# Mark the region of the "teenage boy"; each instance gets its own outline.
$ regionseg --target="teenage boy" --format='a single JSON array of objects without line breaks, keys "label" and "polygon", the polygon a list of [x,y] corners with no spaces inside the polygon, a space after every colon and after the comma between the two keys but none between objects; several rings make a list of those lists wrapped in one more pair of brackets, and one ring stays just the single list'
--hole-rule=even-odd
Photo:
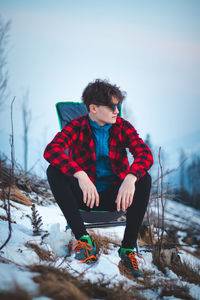
[{"label": "teenage boy", "polygon": [[[126,95],[116,85],[112,85],[107,81],[98,79],[88,84],[89,85],[83,90],[82,99],[88,110],[88,114],[75,119],[69,122],[54,138],[47,146],[44,153],[44,157],[50,164],[47,170],[47,176],[52,192],[70,227],[77,241],[70,244],[71,250],[76,253],[75,258],[83,262],[91,263],[97,261],[97,253],[95,243],[88,234],[81,216],[79,209],[89,210],[126,211],[126,226],[123,239],[119,250],[119,254],[121,261],[132,273],[134,277],[139,277],[143,275],[138,269],[138,260],[135,256],[136,254],[134,250],[136,244],[138,232],[144,216],[147,207],[151,186],[151,177],[147,172],[153,164],[153,159],[151,151],[139,136],[136,130],[129,122],[118,116],[119,112],[119,106],[123,101]],[[133,164],[129,165],[126,149],[129,149],[134,158]],[[64,152],[67,148],[69,153]]]}]

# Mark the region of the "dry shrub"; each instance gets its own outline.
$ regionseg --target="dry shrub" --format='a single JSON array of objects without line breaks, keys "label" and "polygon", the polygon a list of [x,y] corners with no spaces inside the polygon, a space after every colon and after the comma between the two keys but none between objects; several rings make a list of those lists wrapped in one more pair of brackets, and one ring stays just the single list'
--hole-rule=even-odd
[{"label": "dry shrub", "polygon": [[107,254],[108,254],[108,250],[109,250],[113,247],[110,245],[113,245],[117,247],[119,246],[119,243],[114,240],[114,239],[107,236],[103,236],[95,234],[94,231],[90,230],[89,231],[91,236],[94,240],[97,248],[98,253],[101,248],[102,253]]},{"label": "dry shrub", "polygon": [[13,290],[9,291],[0,291],[0,299],[3,300],[31,300],[32,298],[28,293],[28,292],[20,287],[16,284],[15,283],[15,288]]},{"label": "dry shrub", "polygon": [[[153,240],[153,243],[157,243],[156,242],[153,232],[153,227],[147,226],[149,225],[145,222],[143,222],[140,227],[138,237],[138,245],[141,246],[147,245],[151,245],[152,241],[151,240],[151,236]],[[151,231],[151,235],[150,237],[150,232],[148,231]]]},{"label": "dry shrub", "polygon": [[55,261],[55,256],[49,251],[42,249],[36,244],[27,242],[25,245],[27,247],[33,249],[40,259],[46,261]]},{"label": "dry shrub", "polygon": [[159,249],[158,245],[154,245],[154,251],[152,251],[152,262],[156,265],[159,270],[165,274],[166,274],[166,267],[170,267],[172,265],[181,263],[180,262],[180,257],[178,253],[178,248],[173,246],[174,245],[170,246],[170,244],[163,244],[161,249]]},{"label": "dry shrub", "polygon": [[84,281],[81,276],[75,277],[65,270],[55,268],[48,266],[36,265],[30,267],[31,271],[36,272],[41,274],[34,277],[34,281],[40,285],[40,290],[41,294],[49,297],[56,300],[67,299],[77,300],[92,299],[105,299],[109,300],[124,299],[130,300],[133,299],[142,300],[146,299],[143,297],[133,289],[128,289],[124,285],[124,283],[120,283],[111,287],[111,281],[100,280],[96,283],[92,283],[88,280],[89,281]]}]

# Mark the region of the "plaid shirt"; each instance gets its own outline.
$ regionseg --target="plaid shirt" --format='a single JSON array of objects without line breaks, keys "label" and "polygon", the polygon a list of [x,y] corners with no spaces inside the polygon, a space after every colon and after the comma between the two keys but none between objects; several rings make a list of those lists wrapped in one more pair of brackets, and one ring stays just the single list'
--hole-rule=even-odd
[{"label": "plaid shirt", "polygon": [[[71,121],[65,126],[63,127],[62,131],[57,133],[53,140],[48,144],[44,152],[44,158],[53,166],[58,168],[63,173],[71,177],[76,172],[84,170],[87,173],[91,181],[95,183],[96,173],[96,164],[95,145],[91,128],[89,122],[88,115],[85,115]],[[109,153],[110,161],[113,172],[117,175],[119,179],[123,180],[129,172],[134,174],[138,181],[149,170],[153,163],[153,159],[151,151],[139,136],[134,127],[127,121],[122,118],[117,117],[116,123],[113,124],[109,130]],[[130,167],[127,156],[126,147],[132,153],[134,160]],[[65,149],[68,149],[68,153],[66,153]]]}]

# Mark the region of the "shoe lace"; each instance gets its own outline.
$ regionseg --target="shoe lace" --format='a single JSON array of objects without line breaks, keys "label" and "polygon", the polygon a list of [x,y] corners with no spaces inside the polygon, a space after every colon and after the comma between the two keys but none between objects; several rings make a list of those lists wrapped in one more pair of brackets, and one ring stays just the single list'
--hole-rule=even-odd
[{"label": "shoe lace", "polygon": [[78,240],[80,241],[74,241],[70,243],[69,242],[69,247],[70,247],[72,252],[76,253],[82,250],[83,249],[85,250],[87,258],[83,260],[79,260],[82,262],[84,262],[82,263],[89,261],[87,260],[96,261],[97,259],[97,255],[90,255],[89,253],[93,248],[89,243],[85,242]]},{"label": "shoe lace", "polygon": [[145,264],[146,263],[144,258],[139,254],[138,253],[130,252],[127,256],[130,260],[132,265],[135,270],[138,270],[138,264],[142,262],[141,261],[140,259],[136,257],[136,255],[144,260]]}]

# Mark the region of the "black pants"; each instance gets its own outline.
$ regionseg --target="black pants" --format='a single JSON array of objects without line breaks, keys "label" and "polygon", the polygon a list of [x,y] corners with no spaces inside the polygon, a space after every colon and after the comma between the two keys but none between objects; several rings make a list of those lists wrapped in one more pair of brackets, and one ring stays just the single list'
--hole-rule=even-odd
[{"label": "black pants", "polygon": [[[50,186],[55,199],[63,213],[69,226],[77,239],[78,239],[83,235],[87,233],[83,220],[79,211],[79,209],[90,210],[83,201],[83,193],[79,186],[77,179],[72,176],[66,176],[58,169],[50,165],[47,170],[47,175]],[[127,210],[126,217],[126,226],[122,243],[122,247],[127,248],[134,248],[136,243],[139,229],[145,214],[149,198],[151,186],[151,177],[147,172],[135,185],[135,192],[132,204]],[[111,186],[106,190],[99,193],[99,207],[94,206],[91,210],[99,210],[116,211],[116,205],[115,201],[122,181],[118,181],[120,182]]]}]

